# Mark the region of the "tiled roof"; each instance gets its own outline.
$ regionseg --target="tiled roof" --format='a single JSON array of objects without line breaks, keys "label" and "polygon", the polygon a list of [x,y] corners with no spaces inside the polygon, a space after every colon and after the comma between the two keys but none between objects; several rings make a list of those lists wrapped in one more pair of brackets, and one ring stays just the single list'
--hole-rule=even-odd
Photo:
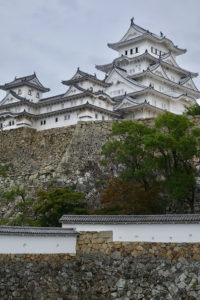
[{"label": "tiled roof", "polygon": [[75,229],[71,228],[65,229],[66,228],[52,227],[30,227],[10,226],[0,226],[0,235],[14,235],[33,236],[37,235],[42,236],[60,236],[77,235],[78,233]]},{"label": "tiled roof", "polygon": [[[68,85],[69,85],[80,82],[80,81],[89,80],[96,82],[104,86],[105,87],[109,86],[109,84],[104,81],[106,80],[102,80],[96,77],[96,75],[93,75],[82,71],[78,68],[77,72],[76,73],[71,79],[62,81],[63,84]],[[73,77],[77,74],[81,75],[80,77],[76,78]]]},{"label": "tiled roof", "polygon": [[175,215],[63,215],[59,221],[62,223],[69,224],[162,224],[185,223],[200,223],[200,214],[181,214],[177,215],[173,214]]},{"label": "tiled roof", "polygon": [[0,89],[7,90],[17,87],[19,87],[23,85],[27,85],[31,87],[35,88],[43,92],[47,92],[51,89],[47,88],[45,88],[38,79],[35,73],[34,74],[18,78],[16,78],[12,81],[3,85],[0,85]]}]

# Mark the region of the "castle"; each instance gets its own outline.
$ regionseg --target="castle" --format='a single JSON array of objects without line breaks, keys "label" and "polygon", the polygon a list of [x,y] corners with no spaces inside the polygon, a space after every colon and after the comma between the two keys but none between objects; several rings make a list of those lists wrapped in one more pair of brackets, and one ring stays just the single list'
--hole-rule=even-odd
[{"label": "castle", "polygon": [[79,68],[71,79],[62,81],[63,84],[68,86],[66,93],[46,98],[42,97],[43,93],[48,92],[48,88],[44,87],[35,74],[15,79],[10,82],[0,86],[0,88],[6,91],[6,95],[0,103],[0,128],[4,130],[12,129],[20,127],[29,127],[37,130],[41,130],[71,125],[81,121],[107,120],[120,119],[141,119],[154,117],[160,114],[164,111],[169,111],[173,113],[180,114],[184,112],[186,106],[191,106],[196,103],[196,99],[200,98],[200,93],[192,80],[199,74],[190,72],[180,67],[176,61],[176,56],[183,54],[187,51],[177,46],[161,32],[159,36],[150,32],[135,24],[132,17],[129,29],[119,42],[113,43],[109,43],[108,47],[118,52],[118,57],[108,64],[101,65],[97,65],[96,68],[105,73],[105,78],[102,80],[93,75],[83,72]]}]

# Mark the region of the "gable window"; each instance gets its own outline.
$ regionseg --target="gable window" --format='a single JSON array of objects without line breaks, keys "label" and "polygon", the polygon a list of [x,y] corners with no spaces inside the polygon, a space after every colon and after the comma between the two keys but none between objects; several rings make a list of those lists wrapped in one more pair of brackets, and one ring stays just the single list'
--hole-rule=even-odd
[{"label": "gable window", "polygon": [[55,122],[58,122],[58,117],[56,117],[55,120]]},{"label": "gable window", "polygon": [[28,91],[28,95],[32,95],[32,90],[30,88]]}]

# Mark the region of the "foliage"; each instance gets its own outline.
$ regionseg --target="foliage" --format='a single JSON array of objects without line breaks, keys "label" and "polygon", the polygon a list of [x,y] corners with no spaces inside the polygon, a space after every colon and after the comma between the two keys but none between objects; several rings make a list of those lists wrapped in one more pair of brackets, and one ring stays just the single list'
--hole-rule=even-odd
[{"label": "foliage", "polygon": [[101,202],[104,206],[104,208],[99,210],[95,211],[96,214],[149,214],[164,213],[164,204],[161,200],[158,194],[160,188],[156,187],[145,191],[144,187],[140,184],[134,184],[130,182],[125,182],[118,178],[114,178],[108,182],[108,188],[102,192]]},{"label": "foliage", "polygon": [[196,187],[195,176],[197,172],[193,164],[193,158],[199,154],[198,150],[200,131],[199,129],[193,129],[193,123],[188,120],[186,116],[180,115],[175,115],[168,112],[155,118],[155,128],[150,128],[141,124],[136,123],[132,121],[126,121],[114,124],[112,130],[111,136],[116,138],[103,145],[102,152],[107,160],[109,160],[113,163],[123,166],[122,170],[119,177],[126,182],[142,184],[146,192],[150,190],[159,184],[163,191],[173,196],[175,200],[189,205],[192,213],[194,211],[195,191]]},{"label": "foliage", "polygon": [[31,213],[31,209],[33,202],[32,198],[27,198],[26,192],[24,188],[23,188],[18,185],[15,186],[11,187],[12,188],[8,191],[4,192],[1,191],[1,197],[4,204],[9,204],[10,202],[14,202],[14,209],[17,214],[18,214],[17,217],[11,219],[5,218],[1,220],[1,224],[4,225],[12,225],[19,226],[32,225],[35,223],[28,217]]},{"label": "foliage", "polygon": [[195,105],[189,107],[185,107],[186,109],[186,115],[192,115],[192,116],[196,115],[200,115],[200,105],[196,103]]},{"label": "foliage", "polygon": [[8,177],[7,176],[7,171],[8,171],[10,166],[8,165],[10,164],[6,164],[1,166],[0,167],[0,176],[4,178]]},{"label": "foliage", "polygon": [[41,226],[57,226],[59,225],[58,221],[63,214],[87,214],[86,203],[84,202],[85,196],[84,194],[76,192],[71,188],[71,189],[67,187],[63,188],[54,188],[47,191],[39,190],[37,193],[37,199],[34,205],[35,213],[39,218],[38,225]]}]

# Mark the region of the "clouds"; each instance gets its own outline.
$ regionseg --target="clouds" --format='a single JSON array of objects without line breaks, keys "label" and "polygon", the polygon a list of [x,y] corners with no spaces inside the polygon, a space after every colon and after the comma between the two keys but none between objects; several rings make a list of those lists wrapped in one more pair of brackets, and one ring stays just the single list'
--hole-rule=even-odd
[{"label": "clouds", "polygon": [[[64,92],[66,88],[60,84],[61,80],[71,77],[78,66],[91,73],[97,72],[94,67],[95,64],[101,64],[109,62],[116,57],[117,53],[107,48],[106,43],[118,41],[127,30],[131,17],[135,16],[135,23],[156,33],[162,32],[181,47],[188,48],[188,53],[180,59],[183,67],[196,71],[200,71],[200,63],[197,59],[200,55],[200,21],[198,14],[200,7],[200,2],[196,0],[189,1],[183,0],[150,0],[127,0],[121,1],[115,0],[30,0],[0,0],[0,36],[1,40],[0,57],[0,84],[10,81],[15,76],[22,76],[35,71],[42,83],[52,89],[52,94]],[[196,84],[200,87],[197,80]]]}]

